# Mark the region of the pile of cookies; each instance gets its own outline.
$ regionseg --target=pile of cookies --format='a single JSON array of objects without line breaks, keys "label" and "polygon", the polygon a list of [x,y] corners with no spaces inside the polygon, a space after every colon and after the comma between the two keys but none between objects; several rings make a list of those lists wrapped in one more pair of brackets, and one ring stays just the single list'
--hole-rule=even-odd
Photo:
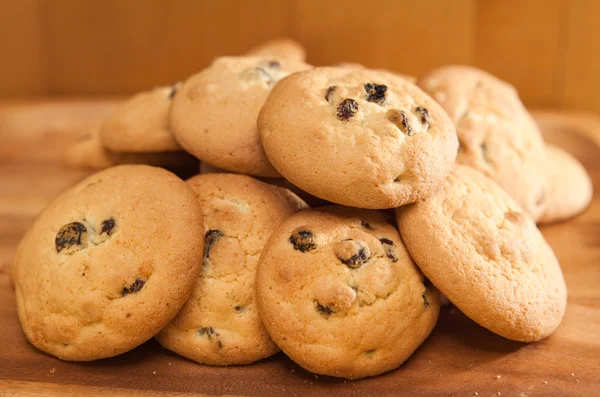
[{"label": "pile of cookies", "polygon": [[[283,38],[257,47],[244,56],[224,56],[184,82],[137,95],[124,103],[105,122],[67,151],[70,164],[108,168],[91,175],[53,201],[39,216],[20,244],[13,271],[19,318],[27,338],[39,349],[65,360],[93,360],[122,354],[153,337],[164,347],[199,363],[213,365],[249,364],[282,351],[298,364],[313,373],[353,379],[377,375],[401,366],[430,334],[439,318],[441,294],[478,324],[508,339],[532,343],[548,336],[561,324],[568,295],[559,264],[535,223],[561,221],[586,209],[592,194],[590,179],[578,161],[560,149],[546,146],[536,125],[512,86],[482,71],[466,66],[441,67],[413,81],[410,77],[353,64],[314,68],[304,63],[305,51],[299,44]],[[200,159],[202,172],[184,181],[162,167],[197,167]]]}]

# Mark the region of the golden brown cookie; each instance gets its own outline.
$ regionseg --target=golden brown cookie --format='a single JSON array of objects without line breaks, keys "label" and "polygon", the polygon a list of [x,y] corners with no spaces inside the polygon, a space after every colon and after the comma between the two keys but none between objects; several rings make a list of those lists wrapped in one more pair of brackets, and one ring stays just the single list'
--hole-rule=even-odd
[{"label": "golden brown cookie", "polygon": [[590,178],[582,164],[573,156],[561,148],[551,145],[546,145],[546,155],[547,164],[545,170],[546,172],[545,207],[544,211],[538,223],[547,224],[557,222],[573,217],[586,209],[591,201],[593,193],[593,187]]},{"label": "golden brown cookie", "polygon": [[566,287],[558,261],[533,220],[499,185],[479,172],[469,167],[457,165],[435,194],[410,206],[397,209],[397,220],[401,235],[413,259],[429,279],[449,300],[474,321],[493,332],[509,339],[526,342],[536,341],[547,337],[558,327],[565,313],[567,294]]},{"label": "golden brown cookie", "polygon": [[200,363],[215,365],[247,364],[267,357],[279,351],[265,330],[257,310],[254,288],[257,263],[261,252],[270,235],[285,219],[307,205],[289,190],[269,185],[244,175],[214,173],[198,175],[187,181],[199,200],[203,214],[205,237],[204,259],[201,273],[195,284],[193,293],[178,315],[156,338],[166,348]]},{"label": "golden brown cookie", "polygon": [[177,83],[171,86],[155,88],[149,91],[138,93],[121,104],[102,124],[99,133],[100,139],[103,146],[112,151],[121,152],[159,152],[180,151],[181,147],[170,132],[169,117],[172,99],[181,84]]},{"label": "golden brown cookie", "polygon": [[272,235],[262,253],[258,268],[256,287],[259,309],[267,330],[277,345],[293,360],[307,370],[320,374],[353,379],[372,376],[394,369],[403,363],[427,337],[435,325],[439,314],[439,294],[424,278],[409,256],[396,229],[378,212],[331,206],[301,212],[291,217]]},{"label": "golden brown cookie", "polygon": [[311,194],[329,201],[354,207],[378,209],[392,208],[411,203],[430,194],[443,180],[454,164],[458,146],[458,142],[454,126],[448,116],[438,104],[420,89],[406,80],[390,74],[366,69],[356,70],[327,67],[321,67],[294,74],[279,82],[268,97],[258,119],[258,127],[264,149],[273,166],[290,182]]},{"label": "golden brown cookie", "polygon": [[37,348],[65,360],[85,361],[114,356],[130,350],[151,338],[172,320],[188,298],[200,270],[203,248],[202,213],[194,194],[183,181],[164,169],[141,165],[111,167],[88,177],[54,200],[39,216],[20,244],[13,269],[18,315],[27,338]]},{"label": "golden brown cookie", "polygon": [[482,70],[467,66],[446,66],[430,72],[419,79],[418,85],[438,102],[446,111],[456,126],[460,147],[456,161],[460,164],[467,165],[482,172],[495,181],[502,187],[528,212],[537,220],[542,215],[544,204],[544,179],[545,150],[543,138],[535,122],[523,105],[514,87]]},{"label": "golden brown cookie", "polygon": [[216,59],[211,66],[191,77],[185,82],[174,98],[171,114],[171,127],[176,138],[184,149],[204,162],[229,171],[267,177],[279,176],[266,157],[261,144],[256,125],[258,114],[268,94],[279,79],[297,71],[306,69],[310,66],[303,63],[275,57],[262,58],[258,57],[222,57]]}]

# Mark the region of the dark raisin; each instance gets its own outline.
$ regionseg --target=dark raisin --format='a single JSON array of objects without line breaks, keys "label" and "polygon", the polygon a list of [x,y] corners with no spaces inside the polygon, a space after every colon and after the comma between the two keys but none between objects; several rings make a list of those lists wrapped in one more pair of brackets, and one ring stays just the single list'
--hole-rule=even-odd
[{"label": "dark raisin", "polygon": [[384,249],[386,254],[386,257],[390,259],[394,263],[398,261],[398,257],[397,259],[393,246],[394,248],[394,242],[386,238],[380,238],[380,242],[384,245]]},{"label": "dark raisin", "polygon": [[345,98],[339,105],[337,109],[337,118],[342,121],[346,121],[347,120],[354,116],[354,115],[358,110],[358,105],[356,101],[350,98]]},{"label": "dark raisin", "polygon": [[394,242],[392,240],[385,238],[381,238],[379,239],[381,243],[385,245],[389,245],[394,246]]},{"label": "dark raisin", "polygon": [[222,349],[223,345],[222,347],[222,342],[219,340],[217,340],[217,345],[219,349]]},{"label": "dark raisin", "polygon": [[363,220],[359,221],[361,222],[361,226],[362,226],[368,229],[373,230],[373,228],[367,221]]},{"label": "dark raisin", "polygon": [[170,88],[171,90],[169,94],[169,99],[173,99],[177,92],[179,88],[180,84],[181,83],[174,83]]},{"label": "dark raisin", "polygon": [[115,220],[112,218],[111,218],[104,220],[101,224],[101,235],[103,234],[107,234],[108,236],[112,235],[114,227],[115,227]]},{"label": "dark raisin", "polygon": [[268,64],[269,67],[275,69],[280,69],[281,66],[279,62],[275,60],[271,61]]},{"label": "dark raisin", "polygon": [[387,90],[387,86],[385,85],[373,83],[368,83],[364,85],[365,92],[367,93],[367,101],[375,103],[381,105],[385,102],[385,95]]},{"label": "dark raisin", "polygon": [[210,229],[212,230],[208,230],[205,234],[204,241],[204,259],[209,258],[210,252],[212,245],[221,237],[225,235],[220,230],[214,229]]},{"label": "dark raisin", "polygon": [[66,249],[68,250],[72,247],[82,249],[84,248],[85,240],[82,245],[82,239],[87,234],[87,230],[85,226],[81,223],[77,222],[72,222],[61,227],[57,234],[55,239],[55,243],[56,249],[58,253]]},{"label": "dark raisin", "polygon": [[199,335],[204,336],[204,335],[208,336],[208,337],[210,340],[215,333],[215,332],[213,327],[203,327],[198,330]]},{"label": "dark raisin", "polygon": [[240,312],[241,312],[245,311],[245,307],[241,306],[237,305],[239,306],[236,306],[234,307],[235,311]]},{"label": "dark raisin", "polygon": [[422,298],[424,302],[424,307],[426,308],[428,307],[430,303],[427,296],[428,291],[429,290],[425,289],[422,294]]},{"label": "dark raisin", "polygon": [[328,316],[334,313],[334,310],[327,306],[321,305],[318,301],[316,307],[316,308],[319,313],[323,315]]},{"label": "dark raisin", "polygon": [[325,96],[326,101],[329,102],[330,97],[337,88],[337,86],[329,86],[327,90]]},{"label": "dark raisin", "polygon": [[370,350],[365,350],[364,353],[370,355],[373,353],[375,353],[373,352],[377,349],[368,349]]},{"label": "dark raisin", "polygon": [[316,247],[314,236],[312,232],[308,230],[302,229],[296,229],[289,238],[289,242],[292,244],[294,249],[303,252],[307,252],[316,249],[317,245]]},{"label": "dark raisin", "polygon": [[341,262],[351,268],[358,268],[369,259],[370,253],[367,247],[361,246],[357,252],[349,256],[344,255],[344,250],[338,250],[337,255]]},{"label": "dark raisin", "polygon": [[123,287],[122,291],[121,292],[121,296],[123,296],[127,295],[131,293],[137,292],[142,289],[142,288],[145,284],[145,280],[139,279],[141,278],[136,278],[136,279],[133,284],[132,284],[128,287]]},{"label": "dark raisin", "polygon": [[429,128],[431,121],[429,113],[427,109],[419,106],[415,108],[415,112],[419,118],[421,122],[421,124],[427,128]]},{"label": "dark raisin", "polygon": [[405,135],[411,136],[415,134],[415,132],[410,125],[407,118],[405,113],[396,109],[390,109],[387,113],[388,119],[402,131]]}]

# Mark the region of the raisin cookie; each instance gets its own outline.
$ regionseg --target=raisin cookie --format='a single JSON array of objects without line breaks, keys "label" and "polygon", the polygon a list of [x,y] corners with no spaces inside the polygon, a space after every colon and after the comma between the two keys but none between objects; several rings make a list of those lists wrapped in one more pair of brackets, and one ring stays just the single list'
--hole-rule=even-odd
[{"label": "raisin cookie", "polygon": [[164,152],[181,150],[180,146],[170,132],[169,121],[169,116],[172,100],[180,84],[176,84],[172,86],[156,88],[150,91],[139,93],[123,103],[105,120],[100,129],[100,138],[104,146],[112,151],[123,152]]},{"label": "raisin cookie", "polygon": [[567,219],[576,215],[584,210],[590,204],[593,193],[593,187],[590,178],[585,169],[577,159],[564,150],[552,145],[547,145],[546,150],[547,157],[546,174],[546,203],[544,211],[538,223],[547,224]]},{"label": "raisin cookie", "polygon": [[186,301],[199,274],[203,251],[202,212],[193,192],[185,182],[164,169],[141,165],[126,165],[107,169],[90,176],[57,198],[40,214],[20,245],[15,260],[13,275],[19,319],[29,341],[39,349],[65,360],[85,361],[114,356],[130,350],[151,338],[170,322]]},{"label": "raisin cookie", "polygon": [[265,247],[259,261],[256,284],[258,305],[265,327],[277,345],[293,360],[305,369],[315,373],[352,379],[372,376],[394,369],[403,363],[427,337],[435,325],[439,314],[439,293],[426,280],[410,258],[396,229],[378,212],[331,206],[301,212],[291,217],[274,233]]},{"label": "raisin cookie", "polygon": [[456,126],[460,147],[456,162],[479,170],[498,183],[528,212],[536,219],[542,215],[545,200],[544,187],[545,148],[542,136],[535,122],[523,105],[514,87],[483,71],[467,66],[446,66],[433,71],[419,79],[418,85],[435,99],[447,112]]},{"label": "raisin cookie", "polygon": [[195,176],[187,181],[199,200],[204,216],[205,242],[204,257],[201,275],[197,278],[193,293],[179,314],[156,338],[164,347],[186,357],[201,363],[216,365],[247,364],[267,357],[279,351],[265,330],[256,307],[254,287],[258,259],[263,247],[271,234],[285,219],[306,206],[299,198],[288,190],[269,185],[244,175],[228,174],[204,174]]},{"label": "raisin cookie", "polygon": [[108,150],[103,146],[99,136],[99,132],[100,126],[97,126],[79,136],[76,142],[72,143],[65,152],[64,157],[65,164],[71,167],[95,169],[104,169],[114,165],[129,164],[144,164],[164,167],[178,173],[182,172],[188,173],[190,169],[196,170],[199,167],[198,160],[184,151],[152,152],[121,152]]},{"label": "raisin cookie", "polygon": [[266,157],[262,148],[256,126],[256,120],[260,110],[268,94],[277,81],[291,73],[309,68],[306,64],[280,58],[240,57],[223,57],[215,60],[211,66],[188,79],[183,85],[174,99],[171,114],[171,127],[176,138],[183,147],[202,161],[229,171],[267,177],[279,176]]},{"label": "raisin cookie", "polygon": [[270,40],[260,44],[248,51],[246,54],[250,56],[264,56],[271,57],[273,56],[285,59],[302,62],[306,61],[306,49],[299,43],[292,39],[283,37]]},{"label": "raisin cookie", "polygon": [[323,67],[294,74],[280,81],[271,92],[259,116],[258,125],[264,149],[273,166],[289,181],[311,194],[332,202],[360,208],[393,208],[413,202],[430,194],[444,178],[453,166],[458,148],[458,141],[452,122],[440,106],[417,87],[404,79],[384,72]]},{"label": "raisin cookie", "polygon": [[565,312],[567,293],[562,273],[556,257],[532,219],[499,185],[479,172],[469,167],[457,165],[439,189],[431,196],[410,206],[397,209],[397,220],[401,235],[412,257],[432,283],[455,305],[473,320],[491,331],[509,339],[526,342],[537,341],[550,335],[559,325]]}]

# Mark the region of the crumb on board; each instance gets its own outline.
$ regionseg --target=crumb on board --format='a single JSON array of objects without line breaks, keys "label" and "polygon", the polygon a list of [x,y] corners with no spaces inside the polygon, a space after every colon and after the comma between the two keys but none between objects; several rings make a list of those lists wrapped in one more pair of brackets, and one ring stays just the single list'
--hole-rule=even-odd
[{"label": "crumb on board", "polygon": [[498,375],[497,374],[496,379],[500,379],[501,377],[501,375]]},{"label": "crumb on board", "polygon": [[542,382],[545,384],[548,384],[548,382],[546,381]]},{"label": "crumb on board", "polygon": [[154,376],[156,373],[156,371],[153,371]]},{"label": "crumb on board", "polygon": [[168,362],[169,367],[171,365],[173,364],[170,362]]},{"label": "crumb on board", "polygon": [[56,371],[56,368],[52,367],[54,368],[51,368],[50,373],[52,373],[52,374],[56,373],[57,369]]},{"label": "crumb on board", "polygon": [[571,373],[571,376],[574,376],[574,373]]},{"label": "crumb on board", "polygon": [[501,392],[499,391],[497,391],[497,395],[501,395]]}]

